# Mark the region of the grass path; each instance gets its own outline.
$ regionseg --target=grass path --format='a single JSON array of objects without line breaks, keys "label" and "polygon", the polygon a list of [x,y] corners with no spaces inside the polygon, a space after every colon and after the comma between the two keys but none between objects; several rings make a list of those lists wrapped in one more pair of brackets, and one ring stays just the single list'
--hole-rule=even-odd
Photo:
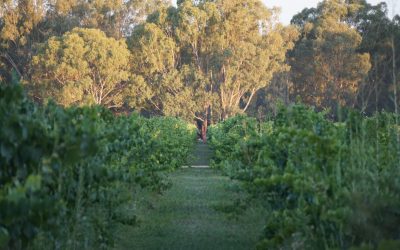
[{"label": "grass path", "polygon": [[236,219],[228,217],[221,209],[232,205],[234,200],[243,195],[238,190],[237,184],[212,169],[197,169],[190,168],[179,170],[171,176],[173,187],[161,196],[154,196],[148,200],[143,200],[137,212],[141,222],[139,226],[133,227],[123,226],[120,230],[120,237],[117,241],[118,249],[143,249],[148,250],[157,249],[207,249],[254,249],[257,237],[262,232],[263,218],[259,217],[260,212],[255,209],[250,209]]},{"label": "grass path", "polygon": [[190,165],[193,166],[206,166],[210,165],[210,161],[212,157],[213,153],[211,149],[209,148],[208,144],[204,144],[203,142],[199,141],[198,141],[196,145],[194,150],[192,160],[191,158]]}]

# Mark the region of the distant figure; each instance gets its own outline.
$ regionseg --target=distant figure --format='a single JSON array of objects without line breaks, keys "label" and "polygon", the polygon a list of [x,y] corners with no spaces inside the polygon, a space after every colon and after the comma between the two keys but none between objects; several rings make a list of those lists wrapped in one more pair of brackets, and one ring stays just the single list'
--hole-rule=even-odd
[{"label": "distant figure", "polygon": [[199,140],[200,142],[200,140],[204,142],[205,144],[206,142],[206,128],[203,124],[203,121],[198,120],[196,121],[197,125],[197,133]]}]

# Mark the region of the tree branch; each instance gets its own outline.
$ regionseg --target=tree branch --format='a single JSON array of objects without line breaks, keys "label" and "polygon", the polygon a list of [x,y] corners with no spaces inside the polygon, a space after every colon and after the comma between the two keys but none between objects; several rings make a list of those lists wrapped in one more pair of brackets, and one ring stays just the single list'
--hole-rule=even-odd
[{"label": "tree branch", "polygon": [[248,101],[244,109],[242,110],[245,111],[248,109],[249,105],[250,104],[255,93],[256,93],[255,89],[253,89],[250,96]]},{"label": "tree branch", "polygon": [[20,71],[15,63],[11,57],[9,56],[7,52],[6,52],[2,55],[7,61],[8,59],[8,61],[16,71],[20,78],[23,79],[23,77]]}]

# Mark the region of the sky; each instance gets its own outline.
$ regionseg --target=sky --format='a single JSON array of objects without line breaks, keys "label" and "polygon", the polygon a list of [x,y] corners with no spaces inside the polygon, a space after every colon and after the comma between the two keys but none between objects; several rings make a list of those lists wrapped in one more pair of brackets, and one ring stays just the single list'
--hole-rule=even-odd
[{"label": "sky", "polygon": [[[281,15],[280,19],[283,24],[289,24],[293,16],[298,13],[305,8],[317,7],[318,2],[321,2],[321,0],[262,0],[268,7],[272,7],[276,6],[281,8]],[[393,13],[400,14],[400,0],[386,0],[386,1],[390,9],[389,16],[390,17],[394,16]],[[376,4],[384,0],[368,0],[366,1],[372,4]],[[173,0],[174,4],[177,0]],[[395,8],[392,7],[395,6]]]},{"label": "sky", "polygon": [[[277,6],[281,8],[281,21],[285,24],[289,24],[293,16],[298,13],[305,8],[316,7],[321,0],[263,0],[264,4],[265,4],[269,7]],[[389,17],[393,17],[393,4],[395,7],[395,13],[398,14],[400,13],[400,0],[388,0],[384,2],[386,2],[390,8]],[[368,0],[368,2],[372,4],[376,4],[382,2],[382,0]]]}]

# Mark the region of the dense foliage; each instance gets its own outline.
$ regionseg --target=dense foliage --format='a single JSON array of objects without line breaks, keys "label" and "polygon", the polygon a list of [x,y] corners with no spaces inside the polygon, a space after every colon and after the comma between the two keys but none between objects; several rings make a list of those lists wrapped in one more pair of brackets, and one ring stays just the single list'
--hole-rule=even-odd
[{"label": "dense foliage", "polygon": [[58,103],[65,106],[89,104],[103,105],[108,108],[120,108],[133,89],[131,85],[129,69],[129,59],[130,55],[124,40],[116,40],[113,38],[108,38],[102,31],[95,29],[84,29],[76,28],[71,31],[66,33],[61,37],[52,37],[43,45],[39,49],[36,56],[32,58],[32,78],[35,83],[34,87],[27,83],[27,88],[31,87],[31,94],[40,100],[52,98]]},{"label": "dense foliage", "polygon": [[293,81],[297,84],[293,84],[293,96],[301,96],[303,101],[314,106],[335,109],[337,104],[353,107],[356,102],[357,92],[360,88],[363,79],[365,79],[371,67],[370,61],[370,57],[368,53],[360,53],[357,51],[362,41],[362,35],[348,23],[344,21],[351,13],[362,7],[356,3],[343,4],[343,1],[322,1],[312,13],[314,18],[305,19],[301,19],[301,14],[295,17],[294,21],[300,23],[302,34],[301,38],[297,43],[296,48],[293,52],[292,68],[291,72]]},{"label": "dense foliage", "polygon": [[136,220],[134,213],[121,213],[121,207],[128,204],[132,199],[132,190],[139,186],[160,192],[168,186],[168,182],[162,173],[177,168],[184,164],[194,141],[195,133],[194,129],[178,119],[172,118],[144,118],[137,115],[115,117],[109,111],[99,107],[73,107],[65,109],[52,104],[42,107],[35,105],[26,98],[20,86],[12,85],[0,89],[0,190],[0,249],[23,249],[27,248],[48,249],[92,249],[108,248],[113,245],[113,227],[118,223],[134,224]]},{"label": "dense foliage", "polygon": [[342,122],[332,122],[326,118],[326,114],[317,112],[302,105],[294,105],[287,108],[281,108],[275,117],[264,123],[259,123],[254,119],[243,116],[235,117],[212,128],[210,135],[210,142],[216,150],[215,166],[220,167],[233,178],[241,180],[248,191],[257,199],[261,200],[269,211],[262,240],[259,244],[259,249],[346,249],[360,245],[366,249],[373,249],[379,245],[383,249],[395,249],[399,247],[400,232],[398,226],[400,222],[400,191],[399,174],[400,150],[399,137],[400,129],[393,114],[381,113],[368,119],[353,111],[342,112]]},{"label": "dense foliage", "polygon": [[207,127],[210,122],[217,122],[233,115],[247,110],[256,92],[260,89],[269,85],[275,73],[288,70],[285,57],[288,50],[292,48],[298,32],[292,27],[285,27],[274,22],[275,11],[267,8],[260,0],[202,1],[183,0],[178,2],[176,8],[162,8],[149,16],[146,22],[137,26],[129,40],[130,48],[134,62],[144,63],[133,63],[133,71],[145,80],[147,88],[141,88],[139,98],[146,96],[147,109],[160,114],[178,116],[191,121],[195,119],[203,127],[201,132],[204,140]]},{"label": "dense foliage", "polygon": [[372,4],[365,0],[325,0],[319,2],[315,8],[306,8],[292,17],[291,23],[301,33],[293,49],[287,53],[287,60],[291,67],[290,71],[277,74],[269,86],[258,91],[253,102],[248,110],[248,114],[264,117],[271,111],[275,112],[279,102],[288,104],[300,99],[303,103],[315,106],[319,110],[330,108],[332,115],[336,114],[336,110],[339,105],[357,109],[370,115],[381,110],[396,112],[399,104],[399,94],[398,73],[400,69],[400,17],[395,10],[395,1],[383,1]]}]

